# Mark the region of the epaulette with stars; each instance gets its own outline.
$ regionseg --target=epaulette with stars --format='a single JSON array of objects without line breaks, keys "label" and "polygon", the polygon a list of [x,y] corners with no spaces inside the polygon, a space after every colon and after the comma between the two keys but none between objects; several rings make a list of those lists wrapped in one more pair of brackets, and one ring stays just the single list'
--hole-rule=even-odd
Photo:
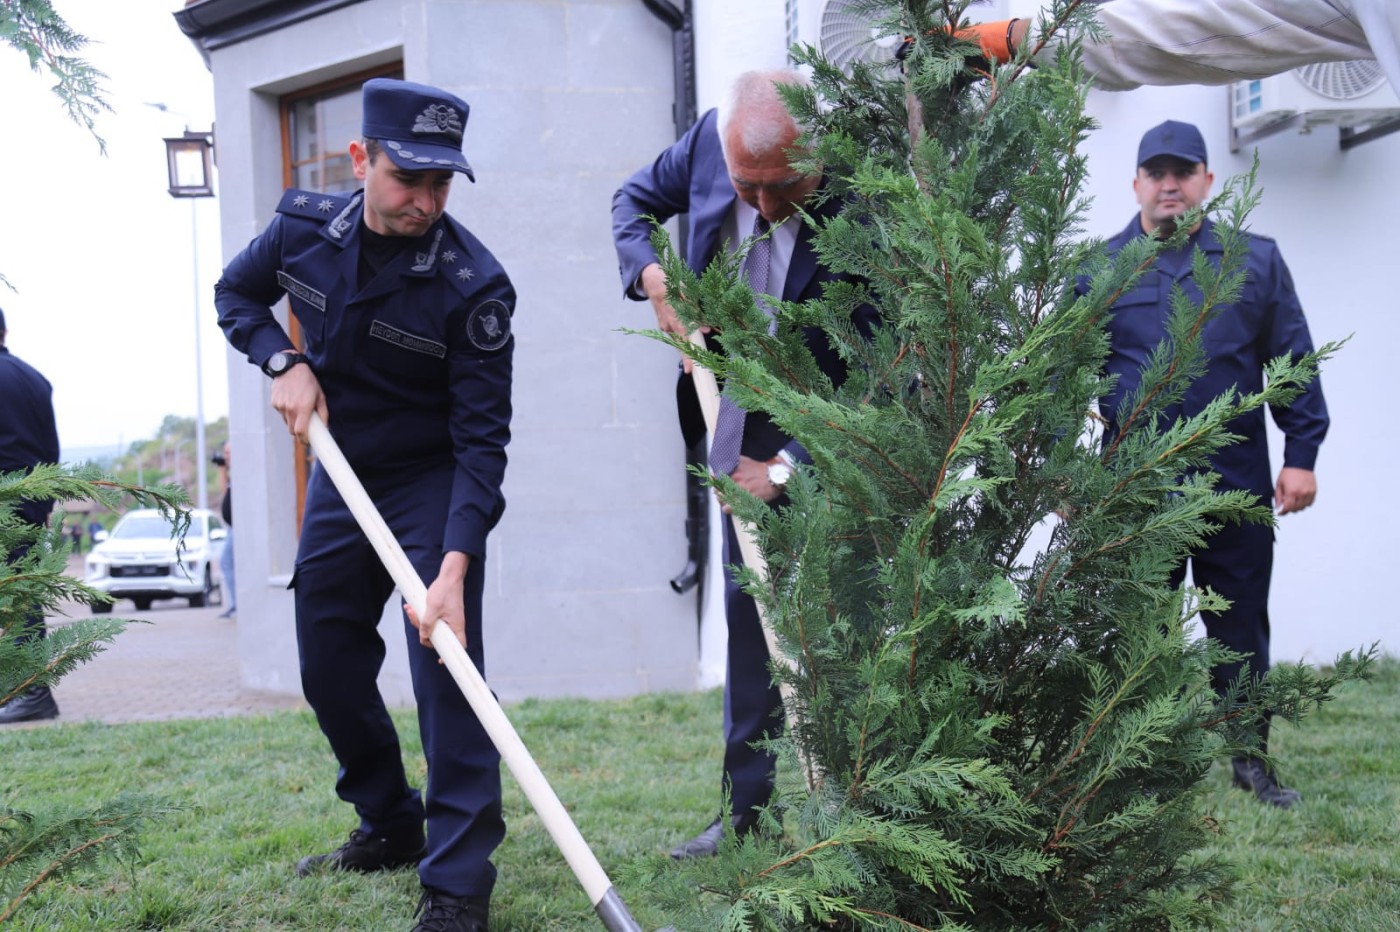
[{"label": "epaulette with stars", "polygon": [[478,290],[485,278],[490,278],[495,269],[495,263],[492,259],[488,268],[481,268],[479,264],[484,251],[474,237],[453,218],[445,217],[448,234],[441,255],[441,274],[451,282],[464,297],[469,297]]},{"label": "epaulette with stars", "polygon": [[282,214],[304,218],[328,221],[337,216],[350,200],[349,196],[294,189],[288,189],[284,194],[276,210]]}]

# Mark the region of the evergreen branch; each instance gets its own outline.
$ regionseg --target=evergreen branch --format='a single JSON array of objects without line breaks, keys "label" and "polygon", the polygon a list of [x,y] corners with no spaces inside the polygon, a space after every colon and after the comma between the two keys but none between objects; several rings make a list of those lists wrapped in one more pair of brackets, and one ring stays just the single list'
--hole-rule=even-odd
[{"label": "evergreen branch", "polygon": [[[22,887],[19,893],[9,901],[4,911],[0,913],[0,925],[6,922],[12,917],[23,901],[33,894],[38,887],[54,876],[61,873],[69,863],[81,860],[85,854],[99,848],[118,837],[118,832],[109,834],[88,840],[64,852]],[[8,865],[0,861],[0,870]]]},{"label": "evergreen branch", "polygon": [[90,42],[87,38],[72,30],[53,8],[49,0],[0,0],[0,36],[6,43],[27,56],[32,71],[39,72],[41,62],[58,81],[52,89],[62,102],[70,119],[87,129],[98,143],[101,154],[106,155],[106,141],[96,132],[96,116],[103,112],[113,112],[100,83],[108,76],[82,59],[61,52],[78,52]]}]

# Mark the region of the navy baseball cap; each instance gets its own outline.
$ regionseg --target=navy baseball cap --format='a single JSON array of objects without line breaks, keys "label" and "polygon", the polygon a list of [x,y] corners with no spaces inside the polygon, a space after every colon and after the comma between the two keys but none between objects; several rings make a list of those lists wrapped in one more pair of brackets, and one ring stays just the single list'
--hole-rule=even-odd
[{"label": "navy baseball cap", "polygon": [[363,137],[379,140],[389,158],[400,168],[408,170],[449,170],[463,173],[474,182],[474,172],[462,154],[463,131],[469,117],[469,106],[456,96],[434,87],[395,79],[375,78],[363,84]]},{"label": "navy baseball cap", "polygon": [[1207,152],[1205,142],[1199,131],[1193,124],[1169,120],[1149,130],[1143,136],[1139,146],[1137,163],[1139,167],[1155,158],[1163,156],[1172,156],[1194,164],[1207,162]]}]

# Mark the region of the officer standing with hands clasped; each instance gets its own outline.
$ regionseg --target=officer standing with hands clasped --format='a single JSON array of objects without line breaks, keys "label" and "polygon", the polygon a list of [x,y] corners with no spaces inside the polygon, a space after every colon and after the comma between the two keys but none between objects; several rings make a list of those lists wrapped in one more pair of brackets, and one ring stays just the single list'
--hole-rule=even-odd
[{"label": "officer standing with hands clasped", "polygon": [[[350,197],[289,190],[269,227],[229,264],[215,290],[220,322],[231,344],[272,379],[272,404],[303,443],[312,413],[318,411],[428,589],[426,625],[404,626],[428,775],[424,797],[407,783],[397,735],[375,682],[386,650],[375,628],[394,584],[321,465],[311,473],[293,583],[303,690],[340,764],[336,792],[355,807],[360,823],[340,849],[301,860],[298,875],[324,870],[370,872],[417,864],[423,888],[417,931],[485,932],[495,871],[489,857],[504,837],[498,752],[427,640],[434,619],[448,623],[484,675],[481,608],[486,537],[503,513],[502,484],[510,425],[514,290],[504,270],[477,239],[444,211],[454,172],[475,178],[461,151],[469,105],[443,90],[399,80],[373,79],[363,87],[363,138],[348,145],[355,175],[364,187]],[[306,337],[303,356],[268,308],[286,294]]]}]

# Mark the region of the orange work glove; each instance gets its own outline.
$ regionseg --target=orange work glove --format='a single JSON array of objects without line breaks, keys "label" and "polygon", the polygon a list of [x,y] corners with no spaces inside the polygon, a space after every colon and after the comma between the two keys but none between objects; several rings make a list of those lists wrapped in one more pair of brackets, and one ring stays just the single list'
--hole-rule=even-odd
[{"label": "orange work glove", "polygon": [[1014,18],[1010,20],[974,24],[955,33],[957,38],[976,43],[989,62],[995,65],[1007,63],[1015,57],[1015,50],[1013,42],[1013,30],[1019,19]]}]

